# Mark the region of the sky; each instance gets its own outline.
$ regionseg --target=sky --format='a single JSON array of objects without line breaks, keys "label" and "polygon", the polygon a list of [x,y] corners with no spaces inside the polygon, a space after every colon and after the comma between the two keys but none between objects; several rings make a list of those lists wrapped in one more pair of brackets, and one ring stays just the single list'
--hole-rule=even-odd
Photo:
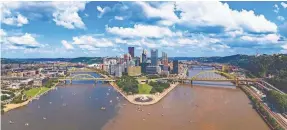
[{"label": "sky", "polygon": [[50,1],[42,2],[1,2],[1,27],[0,32],[1,40],[1,57],[8,58],[63,58],[88,57],[121,56],[128,52],[128,46],[135,46],[135,55],[139,56],[143,50],[158,49],[161,57],[161,51],[167,52],[169,57],[182,57],[225,56],[237,54],[246,54],[250,55],[261,54],[287,53],[287,2],[274,1],[272,2],[221,2],[217,1],[209,2],[182,1],[176,2],[128,2],[99,2],[101,1],[91,2],[80,1],[74,2],[64,2]]}]

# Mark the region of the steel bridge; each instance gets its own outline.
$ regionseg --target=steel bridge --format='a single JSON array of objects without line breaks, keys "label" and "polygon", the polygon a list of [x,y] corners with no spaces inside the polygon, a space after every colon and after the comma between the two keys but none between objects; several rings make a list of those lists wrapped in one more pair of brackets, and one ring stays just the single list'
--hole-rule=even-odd
[{"label": "steel bridge", "polygon": [[246,79],[238,78],[237,76],[220,71],[216,70],[208,70],[206,71],[202,71],[192,77],[188,78],[184,78],[172,77],[163,78],[153,79],[156,80],[169,80],[173,81],[180,82],[188,81],[192,83],[194,81],[204,81],[221,82],[234,82],[237,87],[240,83],[251,82],[257,82],[261,79],[256,79],[244,78]]},{"label": "steel bridge", "polygon": [[97,71],[86,68],[76,68],[74,67],[70,69],[67,71],[71,73],[78,72],[97,72]]},{"label": "steel bridge", "polygon": [[101,81],[108,82],[112,82],[116,81],[114,79],[106,78],[101,78],[95,77],[89,74],[77,74],[72,76],[60,78],[58,80],[66,82],[67,80],[70,81],[71,84],[73,80],[88,80]]}]

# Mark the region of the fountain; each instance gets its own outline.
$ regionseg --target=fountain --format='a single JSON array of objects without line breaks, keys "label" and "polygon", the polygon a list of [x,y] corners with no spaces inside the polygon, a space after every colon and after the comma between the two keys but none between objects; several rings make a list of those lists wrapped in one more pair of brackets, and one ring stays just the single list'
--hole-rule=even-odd
[{"label": "fountain", "polygon": [[140,102],[149,102],[153,100],[154,99],[148,96],[144,95],[142,96],[140,96],[134,99],[135,101]]}]

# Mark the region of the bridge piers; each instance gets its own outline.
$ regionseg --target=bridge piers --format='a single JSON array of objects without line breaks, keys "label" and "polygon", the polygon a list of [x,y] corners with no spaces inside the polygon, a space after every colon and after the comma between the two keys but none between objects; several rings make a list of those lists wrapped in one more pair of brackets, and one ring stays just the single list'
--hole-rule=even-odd
[{"label": "bridge piers", "polygon": [[192,87],[192,82],[193,82],[191,79],[190,84]]}]

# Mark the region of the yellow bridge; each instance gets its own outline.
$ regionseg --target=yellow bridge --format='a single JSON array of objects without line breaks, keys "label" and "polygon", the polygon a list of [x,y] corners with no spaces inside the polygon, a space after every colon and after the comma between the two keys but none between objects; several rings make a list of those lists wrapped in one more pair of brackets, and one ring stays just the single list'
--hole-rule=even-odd
[{"label": "yellow bridge", "polygon": [[206,81],[219,82],[223,82],[227,81],[234,82],[237,87],[239,83],[244,82],[256,82],[260,80],[260,79],[253,78],[255,79],[246,78],[242,79],[243,78],[238,78],[237,76],[220,71],[216,70],[209,70],[205,71],[202,71],[192,77],[188,78],[184,78],[172,77],[163,78],[153,79],[156,80],[170,80],[179,82],[190,81],[192,84],[192,81]]},{"label": "yellow bridge", "polygon": [[[244,82],[256,82],[260,80],[261,79],[251,79],[247,78],[241,79],[234,75],[226,73],[221,71],[215,70],[209,70],[205,71],[202,71],[190,78],[182,78],[172,77],[162,78],[152,79],[155,80],[169,80],[173,81],[180,82],[188,81],[192,83],[194,81],[206,81],[219,82],[223,82],[227,81],[234,82],[237,87],[239,83]],[[92,80],[97,81],[112,82],[116,81],[115,79],[107,78],[101,78],[95,77],[89,74],[76,74],[74,75],[69,77],[65,77],[58,79],[61,81],[65,81],[69,80],[70,82],[74,80]],[[85,70],[90,72],[92,71],[90,70]],[[75,70],[78,72],[79,72],[79,70]]]},{"label": "yellow bridge", "polygon": [[101,81],[108,82],[112,82],[116,81],[114,79],[106,78],[101,78],[95,77],[89,74],[78,74],[68,77],[59,78],[58,80],[63,81],[65,81],[66,83],[67,80],[70,81],[71,84],[73,80],[88,80]]}]

